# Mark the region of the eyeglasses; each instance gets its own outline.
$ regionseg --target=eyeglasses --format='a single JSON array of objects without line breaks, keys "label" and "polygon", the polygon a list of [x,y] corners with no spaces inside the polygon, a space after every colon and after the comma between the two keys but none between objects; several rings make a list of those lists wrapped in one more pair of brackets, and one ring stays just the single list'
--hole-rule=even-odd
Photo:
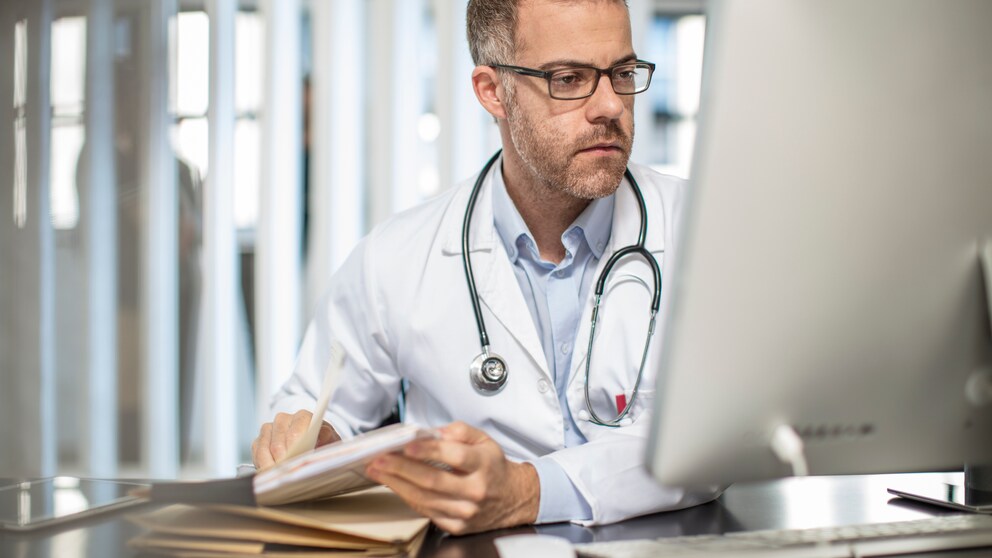
[{"label": "eyeglasses", "polygon": [[516,66],[500,64],[491,64],[490,67],[508,70],[521,75],[543,78],[548,82],[548,90],[551,98],[561,100],[575,100],[589,97],[594,94],[602,75],[608,76],[615,93],[619,95],[633,95],[647,90],[656,64],[641,60],[629,61],[603,69],[590,66],[571,66],[549,71],[544,71]]}]

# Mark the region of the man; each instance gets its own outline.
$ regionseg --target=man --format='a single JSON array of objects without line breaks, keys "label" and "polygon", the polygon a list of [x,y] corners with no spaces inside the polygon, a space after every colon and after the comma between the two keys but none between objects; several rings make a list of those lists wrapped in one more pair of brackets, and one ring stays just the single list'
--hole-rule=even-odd
[{"label": "man", "polygon": [[[480,349],[462,263],[462,225],[472,185],[468,183],[382,224],[363,240],[339,272],[306,335],[294,374],[275,399],[276,420],[264,425],[252,448],[257,467],[270,467],[305,429],[321,382],[332,338],[346,348],[347,360],[318,441],[320,446],[376,427],[395,404],[404,385],[406,421],[441,428],[441,440],[414,443],[400,455],[378,457],[365,471],[448,532],[464,533],[528,523],[566,521],[606,523],[664,509],[686,508],[715,496],[656,486],[642,467],[659,343],[652,344],[638,394],[619,428],[595,424],[585,404],[584,380],[592,287],[612,252],[637,241],[640,213],[632,187],[624,177],[633,138],[633,95],[649,83],[650,66],[636,62],[626,4],[618,0],[471,0],[468,9],[468,39],[476,65],[471,81],[479,102],[499,123],[503,155],[481,180],[469,234],[469,254],[492,349],[505,357],[509,370],[503,391],[485,395],[474,389],[467,370]],[[608,422],[628,406],[641,362],[653,277],[645,259],[626,256],[612,269],[589,373],[590,396],[595,412]],[[632,165],[646,202],[647,250],[661,263],[669,264],[682,192],[681,182]],[[447,464],[448,471],[424,462]]]}]

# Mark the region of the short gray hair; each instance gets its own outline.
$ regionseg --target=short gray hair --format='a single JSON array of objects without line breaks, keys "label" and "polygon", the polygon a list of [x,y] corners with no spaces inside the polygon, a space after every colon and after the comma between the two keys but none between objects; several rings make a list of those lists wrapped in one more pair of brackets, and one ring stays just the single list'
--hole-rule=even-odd
[{"label": "short gray hair", "polygon": [[[514,62],[514,56],[516,49],[515,34],[519,5],[525,0],[469,0],[466,19],[467,37],[471,55],[475,65],[509,64]],[[627,0],[622,0],[624,5],[627,6]]]},{"label": "short gray hair", "polygon": [[470,52],[475,65],[507,64],[513,61],[515,33],[519,0],[470,0],[467,9],[466,22],[467,36]]}]

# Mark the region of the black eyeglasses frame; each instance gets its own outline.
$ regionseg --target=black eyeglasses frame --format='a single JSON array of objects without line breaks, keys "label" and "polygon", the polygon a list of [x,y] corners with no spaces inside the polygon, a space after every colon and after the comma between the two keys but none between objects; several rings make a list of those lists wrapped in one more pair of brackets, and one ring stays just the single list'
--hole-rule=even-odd
[{"label": "black eyeglasses frame", "polygon": [[[637,59],[623,62],[607,68],[600,68],[593,66],[565,66],[546,71],[512,65],[500,64],[490,64],[486,66],[496,69],[505,69],[525,76],[542,78],[547,82],[549,95],[552,99],[561,100],[580,100],[590,97],[595,94],[602,76],[606,75],[609,79],[614,92],[619,95],[634,95],[646,91],[650,86],[656,64],[644,60]],[[552,84],[551,79],[557,72],[585,69],[597,71],[597,75],[590,92],[579,97],[558,97],[552,91]],[[628,92],[621,92],[617,90],[613,80],[613,73],[618,69],[627,66],[639,66],[648,68],[648,78],[644,87],[638,91]]]}]

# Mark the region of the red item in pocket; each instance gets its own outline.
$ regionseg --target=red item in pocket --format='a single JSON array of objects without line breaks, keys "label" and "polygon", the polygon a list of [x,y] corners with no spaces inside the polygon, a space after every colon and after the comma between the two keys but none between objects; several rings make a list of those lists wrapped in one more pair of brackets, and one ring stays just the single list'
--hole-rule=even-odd
[{"label": "red item in pocket", "polygon": [[615,396],[615,401],[616,399],[617,415],[621,414],[626,408],[627,404],[626,395],[622,393]]}]

